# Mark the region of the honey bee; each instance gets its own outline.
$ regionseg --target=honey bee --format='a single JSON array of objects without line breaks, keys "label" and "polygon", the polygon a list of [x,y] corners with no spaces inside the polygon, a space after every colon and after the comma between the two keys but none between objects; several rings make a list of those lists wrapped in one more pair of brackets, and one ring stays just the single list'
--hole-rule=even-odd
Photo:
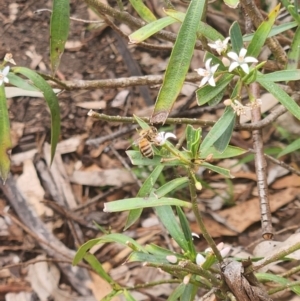
[{"label": "honey bee", "polygon": [[156,128],[151,126],[147,129],[143,129],[139,132],[139,136],[141,136],[136,140],[135,144],[138,145],[140,151],[143,156],[147,158],[153,158],[154,154],[153,146],[151,145],[155,144],[155,139],[157,135],[157,130]]}]

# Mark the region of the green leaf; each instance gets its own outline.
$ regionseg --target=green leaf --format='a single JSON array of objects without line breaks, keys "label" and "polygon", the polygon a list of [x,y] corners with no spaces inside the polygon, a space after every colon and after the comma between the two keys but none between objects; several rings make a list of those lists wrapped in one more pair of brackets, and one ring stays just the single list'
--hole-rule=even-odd
[{"label": "green leaf", "polygon": [[155,197],[141,198],[135,197],[137,198],[132,198],[114,201],[106,203],[104,203],[104,207],[103,211],[106,212],[117,212],[136,209],[139,208],[145,208],[161,206],[168,205],[181,206],[189,208],[191,208],[191,204],[188,202],[183,201],[175,198],[169,198],[165,197],[158,199]]},{"label": "green leaf", "polygon": [[155,191],[155,196],[158,198],[160,198],[171,192],[173,192],[175,191],[183,188],[186,187],[189,182],[189,179],[186,177],[180,177],[182,178],[177,178],[170,181],[165,184]]},{"label": "green leaf", "polygon": [[41,91],[38,89],[34,86],[29,83],[22,78],[13,73],[10,72],[7,77],[8,77],[10,85],[11,84],[19,88],[29,91]]},{"label": "green leaf", "polygon": [[198,157],[199,149],[201,141],[201,136],[202,130],[201,128],[195,129],[194,129],[192,125],[187,125],[186,130],[186,131],[187,150],[190,152],[191,152],[192,158],[196,158]]},{"label": "green leaf", "polygon": [[156,18],[149,8],[144,4],[142,0],[129,0],[131,4],[140,17],[147,22],[152,22],[156,20]]},{"label": "green leaf", "polygon": [[[161,173],[164,167],[163,165],[158,165],[160,166],[156,166],[156,167],[146,180],[140,189],[137,195],[137,197],[145,197],[150,194],[153,188],[153,187]],[[131,210],[128,215],[124,229],[125,230],[127,229],[136,222],[139,218],[141,214],[143,209],[139,208],[140,209]]]},{"label": "green leaf", "polygon": [[164,123],[170,112],[176,99],[180,92],[190,65],[190,63],[194,50],[196,39],[196,35],[205,5],[205,1],[191,0],[190,4],[187,11],[186,16],[181,26],[175,43],[169,61],[161,88],[159,92],[151,118],[151,123]]},{"label": "green leaf", "polygon": [[237,21],[235,21],[231,26],[229,30],[229,32],[232,48],[233,51],[238,54],[243,46],[243,39],[240,27]]},{"label": "green leaf", "polygon": [[0,177],[2,178],[3,182],[5,182],[7,178],[10,171],[10,154],[12,146],[10,134],[10,125],[8,112],[7,103],[4,84],[3,83],[0,87]]},{"label": "green leaf", "polygon": [[300,69],[292,70],[286,70],[278,71],[266,74],[259,73],[257,76],[257,79],[259,79],[263,81],[277,82],[284,81],[293,81],[300,80]]},{"label": "green leaf", "polygon": [[229,178],[233,178],[235,177],[231,175],[230,170],[216,166],[206,162],[203,162],[201,165],[201,166],[213,171],[224,176],[225,177]]},{"label": "green leaf", "polygon": [[223,133],[223,135],[219,137],[213,145],[214,145],[215,149],[221,153],[225,152],[224,151],[228,146],[231,139],[231,138],[235,123],[235,119],[234,117],[228,125],[227,124],[227,128]]},{"label": "green leaf", "polygon": [[195,300],[195,298],[198,288],[196,285],[190,283],[185,286],[183,294],[181,296],[180,301],[191,301]]},{"label": "green leaf", "polygon": [[224,0],[224,3],[231,8],[235,8],[233,9],[237,8],[238,5],[240,1],[238,0]]},{"label": "green leaf", "polygon": [[128,242],[132,244],[138,250],[145,252],[147,252],[145,248],[143,247],[130,237],[122,234],[115,233],[113,234],[104,235],[99,238],[97,238],[90,240],[82,245],[78,250],[73,260],[73,265],[77,265],[84,257],[89,250],[94,246],[99,244],[108,243],[114,242],[119,243],[125,246],[128,246]]},{"label": "green leaf", "polygon": [[236,157],[245,153],[249,151],[238,147],[232,146],[229,145],[224,151],[222,154],[213,147],[208,148],[205,152],[201,152],[200,155],[200,159],[204,159],[211,155],[213,159],[222,159]]},{"label": "green leaf", "polygon": [[298,10],[298,4],[296,0],[294,3],[296,5],[292,5],[291,2],[292,1],[286,0],[281,0],[281,2],[286,9],[295,20],[299,23],[300,23],[300,20]]},{"label": "green leaf", "polygon": [[184,283],[180,283],[176,288],[169,296],[167,300],[168,301],[177,301],[183,293],[185,288],[185,284]]},{"label": "green leaf", "polygon": [[[224,38],[222,34],[221,34],[216,30],[215,29],[204,22],[200,21],[199,27],[197,31],[197,35],[201,35],[200,34],[213,41],[215,41],[219,39],[222,40],[224,40]],[[184,20],[186,14],[182,12],[177,11],[173,9],[165,9],[164,12],[169,16],[177,20],[182,23]]]},{"label": "green leaf", "polygon": [[127,301],[136,301],[136,299],[132,296],[128,290],[124,289],[123,292],[124,296],[126,300]]},{"label": "green leaf", "polygon": [[142,27],[128,36],[129,40],[131,44],[137,44],[141,42],[142,42],[148,38],[161,30],[167,26],[176,22],[175,18],[169,17],[166,17],[159,19],[148,24]]},{"label": "green leaf", "polygon": [[300,120],[300,109],[297,103],[284,91],[277,85],[274,82],[262,80],[258,78],[257,79],[257,80],[260,84],[262,86],[276,98],[290,113]]},{"label": "green leaf", "polygon": [[278,158],[287,154],[291,153],[300,149],[300,138],[298,138],[286,147],[277,155],[277,159]]},{"label": "green leaf", "polygon": [[[279,34],[283,32],[291,29],[297,26],[299,24],[295,21],[291,22],[289,22],[281,24],[277,26],[273,26],[269,34],[268,33],[268,38]],[[243,41],[246,42],[250,42],[252,39],[254,35],[254,33],[250,33],[252,34],[247,34],[243,36]]]},{"label": "green leaf", "polygon": [[162,157],[160,156],[155,156],[151,159],[145,157],[139,152],[141,151],[126,151],[126,153],[130,160],[133,165],[152,166],[160,165],[167,166],[173,166],[184,165],[181,161],[177,160],[168,161],[163,163],[161,163]]},{"label": "green leaf", "polygon": [[272,10],[265,21],[263,21],[257,29],[247,49],[247,56],[257,57],[261,51],[264,44],[267,38],[279,12],[280,7],[280,3]]},{"label": "green leaf", "polygon": [[172,255],[176,256],[179,260],[186,258],[181,254],[177,253],[151,243],[152,244],[146,245],[145,249],[146,249],[148,253],[155,255],[160,255],[158,256],[164,257],[166,258],[167,256]]},{"label": "green leaf", "polygon": [[112,278],[106,273],[103,267],[96,257],[92,254],[90,253],[86,253],[84,257],[84,258],[89,264],[97,273],[101,278],[105,280],[109,283],[113,283],[114,282]]},{"label": "green leaf", "polygon": [[65,44],[67,40],[69,31],[70,15],[70,11],[69,0],[53,0],[53,4],[50,25],[50,55],[52,74],[54,75],[58,68],[60,61],[62,55],[64,51]]},{"label": "green leaf", "polygon": [[[266,281],[270,282],[270,281],[278,283],[281,285],[286,285],[291,284],[291,281],[290,281],[283,277],[276,275],[268,273],[256,273],[255,275],[258,280],[261,281]],[[296,285],[289,288],[298,295],[300,295],[300,286],[298,285]]]},{"label": "green leaf", "polygon": [[[145,262],[158,263],[165,264],[169,264],[171,263],[167,260],[165,255],[159,255],[155,254],[155,255],[139,252],[132,252],[126,261],[127,262]],[[169,253],[168,255],[170,255]],[[170,266],[171,268],[171,265]]]},{"label": "green leaf", "polygon": [[180,224],[184,234],[185,239],[187,242],[189,250],[190,256],[190,260],[195,261],[196,257],[196,252],[190,227],[190,225],[183,211],[180,207],[176,207],[178,217],[179,217]]},{"label": "green leaf", "polygon": [[43,92],[46,101],[50,110],[51,116],[51,162],[53,160],[60,133],[60,112],[59,105],[57,97],[48,83],[39,75],[35,72],[27,68],[23,67],[14,67],[12,69],[14,73],[19,73],[30,79],[33,83],[39,90]]},{"label": "green leaf", "polygon": [[177,243],[180,247],[182,249],[186,252],[190,251],[189,250],[189,247],[187,241],[185,240],[183,232],[177,221],[177,219],[171,207],[172,206],[160,206],[162,207],[157,207],[156,206],[155,211],[158,216],[160,220],[171,236]]},{"label": "green leaf", "polygon": [[196,91],[198,105],[200,106],[203,105],[212,100],[216,97],[220,98],[220,93],[224,93],[225,90],[228,85],[235,75],[231,74],[225,74],[216,82],[216,86],[212,87],[208,85],[201,88]]},{"label": "green leaf", "polygon": [[298,46],[299,46],[300,42],[300,27],[299,25],[294,35],[290,50],[289,49],[287,64],[286,69],[291,70],[297,69],[299,66],[300,54],[300,50]]},{"label": "green leaf", "polygon": [[201,153],[205,153],[226,131],[228,127],[232,122],[233,119],[235,119],[235,114],[231,107],[226,107],[224,113],[221,117],[215,124],[206,136],[200,146],[200,151]]}]

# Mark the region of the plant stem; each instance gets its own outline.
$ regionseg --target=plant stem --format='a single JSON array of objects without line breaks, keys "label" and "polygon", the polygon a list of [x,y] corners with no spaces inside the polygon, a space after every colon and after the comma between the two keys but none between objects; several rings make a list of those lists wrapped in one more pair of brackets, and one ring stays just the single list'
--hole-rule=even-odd
[{"label": "plant stem", "polygon": [[203,236],[207,242],[209,246],[210,246],[219,262],[220,262],[224,261],[214,241],[208,232],[205,226],[201,215],[197,204],[197,199],[195,178],[193,174],[193,171],[189,168],[188,167],[189,179],[190,179],[189,184],[190,191],[191,197],[192,209],[196,219],[197,223],[199,226]]}]

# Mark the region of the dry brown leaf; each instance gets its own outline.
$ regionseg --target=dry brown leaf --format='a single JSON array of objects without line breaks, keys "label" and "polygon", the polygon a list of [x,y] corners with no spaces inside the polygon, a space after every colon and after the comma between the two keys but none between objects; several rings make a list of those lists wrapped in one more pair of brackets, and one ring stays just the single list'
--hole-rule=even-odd
[{"label": "dry brown leaf", "polygon": [[27,199],[29,204],[33,207],[35,212],[40,216],[53,216],[53,211],[42,203],[41,203],[44,199],[45,192],[41,184],[36,172],[33,162],[30,160],[26,160],[23,164],[23,173],[17,179],[17,186],[20,191]]},{"label": "dry brown leaf", "polygon": [[[204,218],[204,223],[206,227],[208,232],[212,237],[229,236],[233,236],[237,235],[237,233],[227,228],[223,225],[213,220],[208,218]],[[191,223],[190,227],[192,232],[199,233],[201,233],[199,227],[197,223]]]},{"label": "dry brown leaf", "polygon": [[90,186],[117,186],[119,187],[124,185],[131,184],[135,183],[136,181],[130,172],[123,169],[112,169],[108,170],[100,171],[93,172],[79,171],[74,171],[71,177],[70,176],[70,181],[78,184]]},{"label": "dry brown leaf", "polygon": [[106,101],[102,100],[98,101],[89,101],[76,103],[76,106],[79,107],[90,110],[90,109],[97,110],[102,109],[100,110],[106,109]]},{"label": "dry brown leaf", "polygon": [[[93,281],[92,283],[88,284],[88,287],[92,290],[93,294],[96,299],[97,300],[101,300],[112,291],[112,289],[110,285],[103,279],[98,275],[95,273],[91,272],[90,275]],[[119,298],[119,297],[114,297],[114,298],[110,300],[115,301],[121,300]]]},{"label": "dry brown leaf", "polygon": [[300,178],[298,175],[294,174],[287,176],[279,179],[273,183],[272,188],[275,189],[284,189],[284,188],[293,186],[294,187],[299,187],[300,185]]},{"label": "dry brown leaf", "polygon": [[[231,228],[236,229],[241,233],[248,227],[252,224],[260,220],[261,218],[260,211],[259,198],[255,198],[250,200],[233,207],[224,210],[218,213],[219,215],[227,219],[227,223]],[[275,212],[277,209],[290,202],[300,193],[300,188],[289,187],[283,191],[270,195],[270,202],[271,212]]]}]

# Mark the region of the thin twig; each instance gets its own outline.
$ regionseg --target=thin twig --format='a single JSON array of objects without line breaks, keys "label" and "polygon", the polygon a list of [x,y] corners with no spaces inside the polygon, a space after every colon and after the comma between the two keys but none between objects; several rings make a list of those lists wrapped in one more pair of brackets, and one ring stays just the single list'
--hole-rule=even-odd
[{"label": "thin twig", "polygon": [[[300,176],[300,171],[296,169],[282,161],[278,160],[267,154],[264,154],[265,157],[270,161],[286,169],[295,174]],[[250,152],[255,154],[255,150],[251,149],[249,149],[249,153]]]},{"label": "thin twig", "polygon": [[[128,12],[122,11],[117,10],[105,4],[98,0],[85,0],[85,3],[90,6],[96,10],[101,14],[104,14],[114,18],[117,20],[122,22],[136,29],[140,28],[145,25],[145,22],[144,22],[139,19],[134,17],[130,14]],[[162,30],[157,33],[154,36],[168,41],[175,42],[177,35],[168,31],[164,30]],[[195,48],[201,50],[202,50],[202,46],[200,41],[196,41],[196,43]]]},{"label": "thin twig", "polygon": [[[258,193],[260,201],[261,219],[262,231],[262,235],[264,239],[272,239],[273,235],[271,211],[270,209],[268,193],[267,174],[267,166],[263,150],[263,145],[262,130],[258,129],[252,132],[253,142],[253,148],[255,151],[255,168],[256,172],[257,180]],[[256,105],[251,109],[252,122],[257,122],[261,119],[261,115],[260,106]],[[260,88],[258,83],[254,83],[250,86],[252,94],[256,99],[260,99]]]},{"label": "thin twig", "polygon": [[219,262],[220,262],[224,261],[214,241],[211,236],[208,232],[205,225],[199,209],[198,206],[197,201],[196,186],[195,177],[192,170],[188,169],[189,177],[189,182],[190,194],[192,206],[192,210],[195,216],[198,225],[204,238],[214,253]]},{"label": "thin twig", "polygon": [[[257,7],[254,0],[241,0],[240,2],[245,12],[250,18],[255,27],[258,28],[260,25],[264,20],[260,11]],[[277,61],[281,66],[283,69],[287,59],[286,54],[276,38],[272,37],[267,39],[266,43],[270,50],[271,50]]]}]

